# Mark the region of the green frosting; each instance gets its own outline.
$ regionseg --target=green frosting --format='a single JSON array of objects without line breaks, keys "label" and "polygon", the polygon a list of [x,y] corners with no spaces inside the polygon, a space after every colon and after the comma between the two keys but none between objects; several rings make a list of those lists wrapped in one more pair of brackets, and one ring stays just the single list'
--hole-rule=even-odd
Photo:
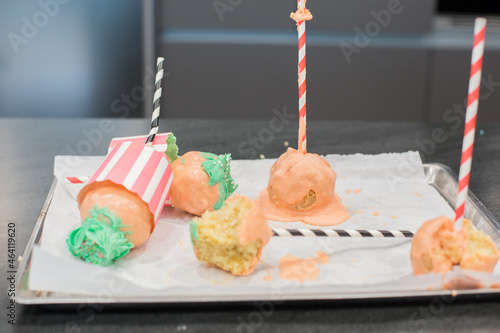
[{"label": "green frosting", "polygon": [[107,266],[111,265],[113,261],[124,256],[129,252],[133,245],[125,236],[127,232],[120,231],[119,228],[126,226],[121,224],[121,220],[113,213],[109,211],[106,207],[97,209],[97,205],[89,212],[90,216],[86,218],[84,223],[78,228],[71,232],[66,240],[69,251],[75,256],[80,258],[89,263],[98,265]]},{"label": "green frosting", "polygon": [[170,133],[167,138],[166,143],[167,141],[167,149],[165,153],[167,158],[168,162],[171,163],[177,159],[178,159],[178,147],[176,144],[176,137],[171,133]]},{"label": "green frosting", "polygon": [[219,195],[218,200],[213,207],[216,210],[220,209],[227,198],[235,191],[238,186],[234,181],[230,173],[231,172],[230,168],[231,154],[219,155],[208,153],[200,152],[200,156],[206,159],[202,164],[203,169],[206,171],[210,178],[209,182],[209,186],[215,186],[218,182]]},{"label": "green frosting", "polygon": [[194,243],[197,239],[198,241],[198,234],[197,230],[198,224],[192,220],[191,220],[189,224],[190,228],[190,232],[191,238],[192,243]]}]

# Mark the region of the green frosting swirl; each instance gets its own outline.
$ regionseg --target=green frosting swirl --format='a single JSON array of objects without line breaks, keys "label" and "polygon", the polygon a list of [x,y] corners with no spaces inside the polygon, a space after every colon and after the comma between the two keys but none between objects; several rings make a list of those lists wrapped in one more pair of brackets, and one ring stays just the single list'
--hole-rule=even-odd
[{"label": "green frosting swirl", "polygon": [[227,198],[237,189],[238,185],[234,181],[231,175],[230,163],[231,159],[231,154],[216,155],[211,153],[200,152],[200,156],[206,159],[202,164],[203,169],[206,171],[210,178],[209,182],[209,186],[213,186],[218,183],[219,196],[217,201],[213,207],[216,210],[220,209]]},{"label": "green frosting swirl", "polygon": [[178,147],[176,144],[176,137],[171,133],[170,133],[167,138],[166,143],[167,141],[167,150],[165,151],[166,157],[169,163],[171,163],[177,159],[178,159]]},{"label": "green frosting swirl", "polygon": [[112,264],[114,260],[124,257],[134,245],[125,236],[128,232],[119,231],[120,228],[126,226],[121,224],[121,220],[113,213],[109,211],[106,207],[97,209],[97,205],[89,212],[90,216],[86,218],[84,223],[78,228],[70,232],[66,241],[68,249],[73,255],[80,258],[89,263],[104,266],[108,266]]},{"label": "green frosting swirl", "polygon": [[197,230],[198,224],[192,220],[189,223],[190,228],[190,232],[191,240],[193,244],[198,240],[198,232]]}]

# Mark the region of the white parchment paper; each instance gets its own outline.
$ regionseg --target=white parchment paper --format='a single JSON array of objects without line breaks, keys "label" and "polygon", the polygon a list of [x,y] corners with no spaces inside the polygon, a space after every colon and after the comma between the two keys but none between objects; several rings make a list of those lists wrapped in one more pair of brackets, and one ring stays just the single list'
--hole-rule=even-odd
[{"label": "white parchment paper", "polygon": [[[29,289],[94,295],[103,290],[109,291],[111,281],[121,296],[162,295],[190,298],[206,295],[231,295],[235,297],[246,295],[269,295],[278,291],[284,295],[312,295],[320,293],[373,292],[404,290],[423,290],[442,287],[441,276],[413,277],[409,255],[411,240],[388,239],[312,238],[273,238],[264,250],[261,261],[252,275],[244,277],[236,277],[197,261],[192,251],[188,223],[192,216],[173,208],[165,208],[150,239],[111,266],[106,268],[89,265],[73,257],[67,250],[65,240],[69,232],[81,224],[75,198],[83,185],[65,184],[65,176],[89,176],[98,168],[104,157],[56,156],[55,161],[55,175],[59,181],[44,224],[41,247],[35,249],[29,277]],[[337,175],[336,193],[340,195],[351,216],[349,220],[335,227],[339,229],[405,229],[415,231],[424,221],[442,215],[453,216],[453,211],[439,194],[426,181],[418,152],[374,155],[326,155]],[[234,160],[232,164],[233,176],[239,187],[236,192],[255,199],[267,184],[270,167],[276,160]],[[279,259],[291,253],[299,258],[314,257],[318,250],[328,254],[331,264],[316,264],[322,273],[315,279],[301,283],[280,278]],[[299,222],[285,223],[270,221],[271,227],[304,228],[319,228]]]}]

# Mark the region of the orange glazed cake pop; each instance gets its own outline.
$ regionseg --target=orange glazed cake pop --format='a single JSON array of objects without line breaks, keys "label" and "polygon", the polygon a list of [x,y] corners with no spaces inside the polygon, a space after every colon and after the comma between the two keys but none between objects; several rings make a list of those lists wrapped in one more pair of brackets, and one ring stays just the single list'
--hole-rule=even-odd
[{"label": "orange glazed cake pop", "polygon": [[327,226],[339,224],[350,217],[339,196],[335,194],[336,174],[331,167],[328,161],[317,154],[303,153],[292,148],[288,148],[287,152],[281,155],[271,168],[269,181],[267,188],[262,191],[260,197],[256,200],[257,204],[262,205],[267,219],[286,222],[293,221],[302,221],[309,224],[321,226]]},{"label": "orange glazed cake pop", "polygon": [[191,238],[194,252],[198,260],[227,271],[234,275],[247,275],[251,273],[259,262],[263,248],[270,240],[272,232],[261,210],[248,198],[240,195],[236,195],[229,198],[219,210],[204,213],[201,217],[194,218],[190,223]]},{"label": "orange glazed cake pop", "polygon": [[227,198],[234,192],[237,186],[231,176],[230,171],[231,154],[219,155],[208,153],[195,151],[191,151],[174,160],[171,164],[174,175],[174,179],[170,191],[170,198],[174,206],[191,214],[199,216],[209,209],[219,209]]},{"label": "orange glazed cake pop", "polygon": [[81,226],[71,231],[66,240],[69,251],[74,255],[90,263],[106,266],[127,254],[131,248],[139,246],[147,240],[153,231],[158,220],[168,194],[173,175],[164,151],[157,150],[152,146],[147,146],[142,142],[132,141],[122,141],[112,148],[102,163],[86,185],[78,194],[77,200],[82,222]]},{"label": "orange glazed cake pop", "polygon": [[412,266],[415,275],[431,273],[444,273],[452,270],[454,265],[459,265],[461,268],[488,272],[492,272],[500,256],[500,252],[489,235],[474,229],[471,221],[464,219],[463,226],[457,233],[454,229],[454,221],[444,216],[426,221],[418,230],[413,237],[410,254]]}]

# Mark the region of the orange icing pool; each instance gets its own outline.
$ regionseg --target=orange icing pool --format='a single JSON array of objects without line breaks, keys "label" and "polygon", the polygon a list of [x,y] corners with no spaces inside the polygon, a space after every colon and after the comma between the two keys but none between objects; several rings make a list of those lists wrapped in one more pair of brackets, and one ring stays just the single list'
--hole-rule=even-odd
[{"label": "orange icing pool", "polygon": [[312,258],[306,258],[302,259],[295,257],[292,253],[281,258],[279,264],[280,274],[280,278],[286,280],[295,281],[301,284],[308,280],[314,281],[321,273],[317,265],[318,264],[324,265],[331,263],[328,254],[322,251],[316,251],[316,256]]},{"label": "orange icing pool", "polygon": [[295,281],[301,283],[301,284],[308,280],[314,280],[320,275],[320,271],[313,258],[306,259],[302,259],[298,258],[291,254],[285,256],[280,259],[280,278],[287,280]]}]

